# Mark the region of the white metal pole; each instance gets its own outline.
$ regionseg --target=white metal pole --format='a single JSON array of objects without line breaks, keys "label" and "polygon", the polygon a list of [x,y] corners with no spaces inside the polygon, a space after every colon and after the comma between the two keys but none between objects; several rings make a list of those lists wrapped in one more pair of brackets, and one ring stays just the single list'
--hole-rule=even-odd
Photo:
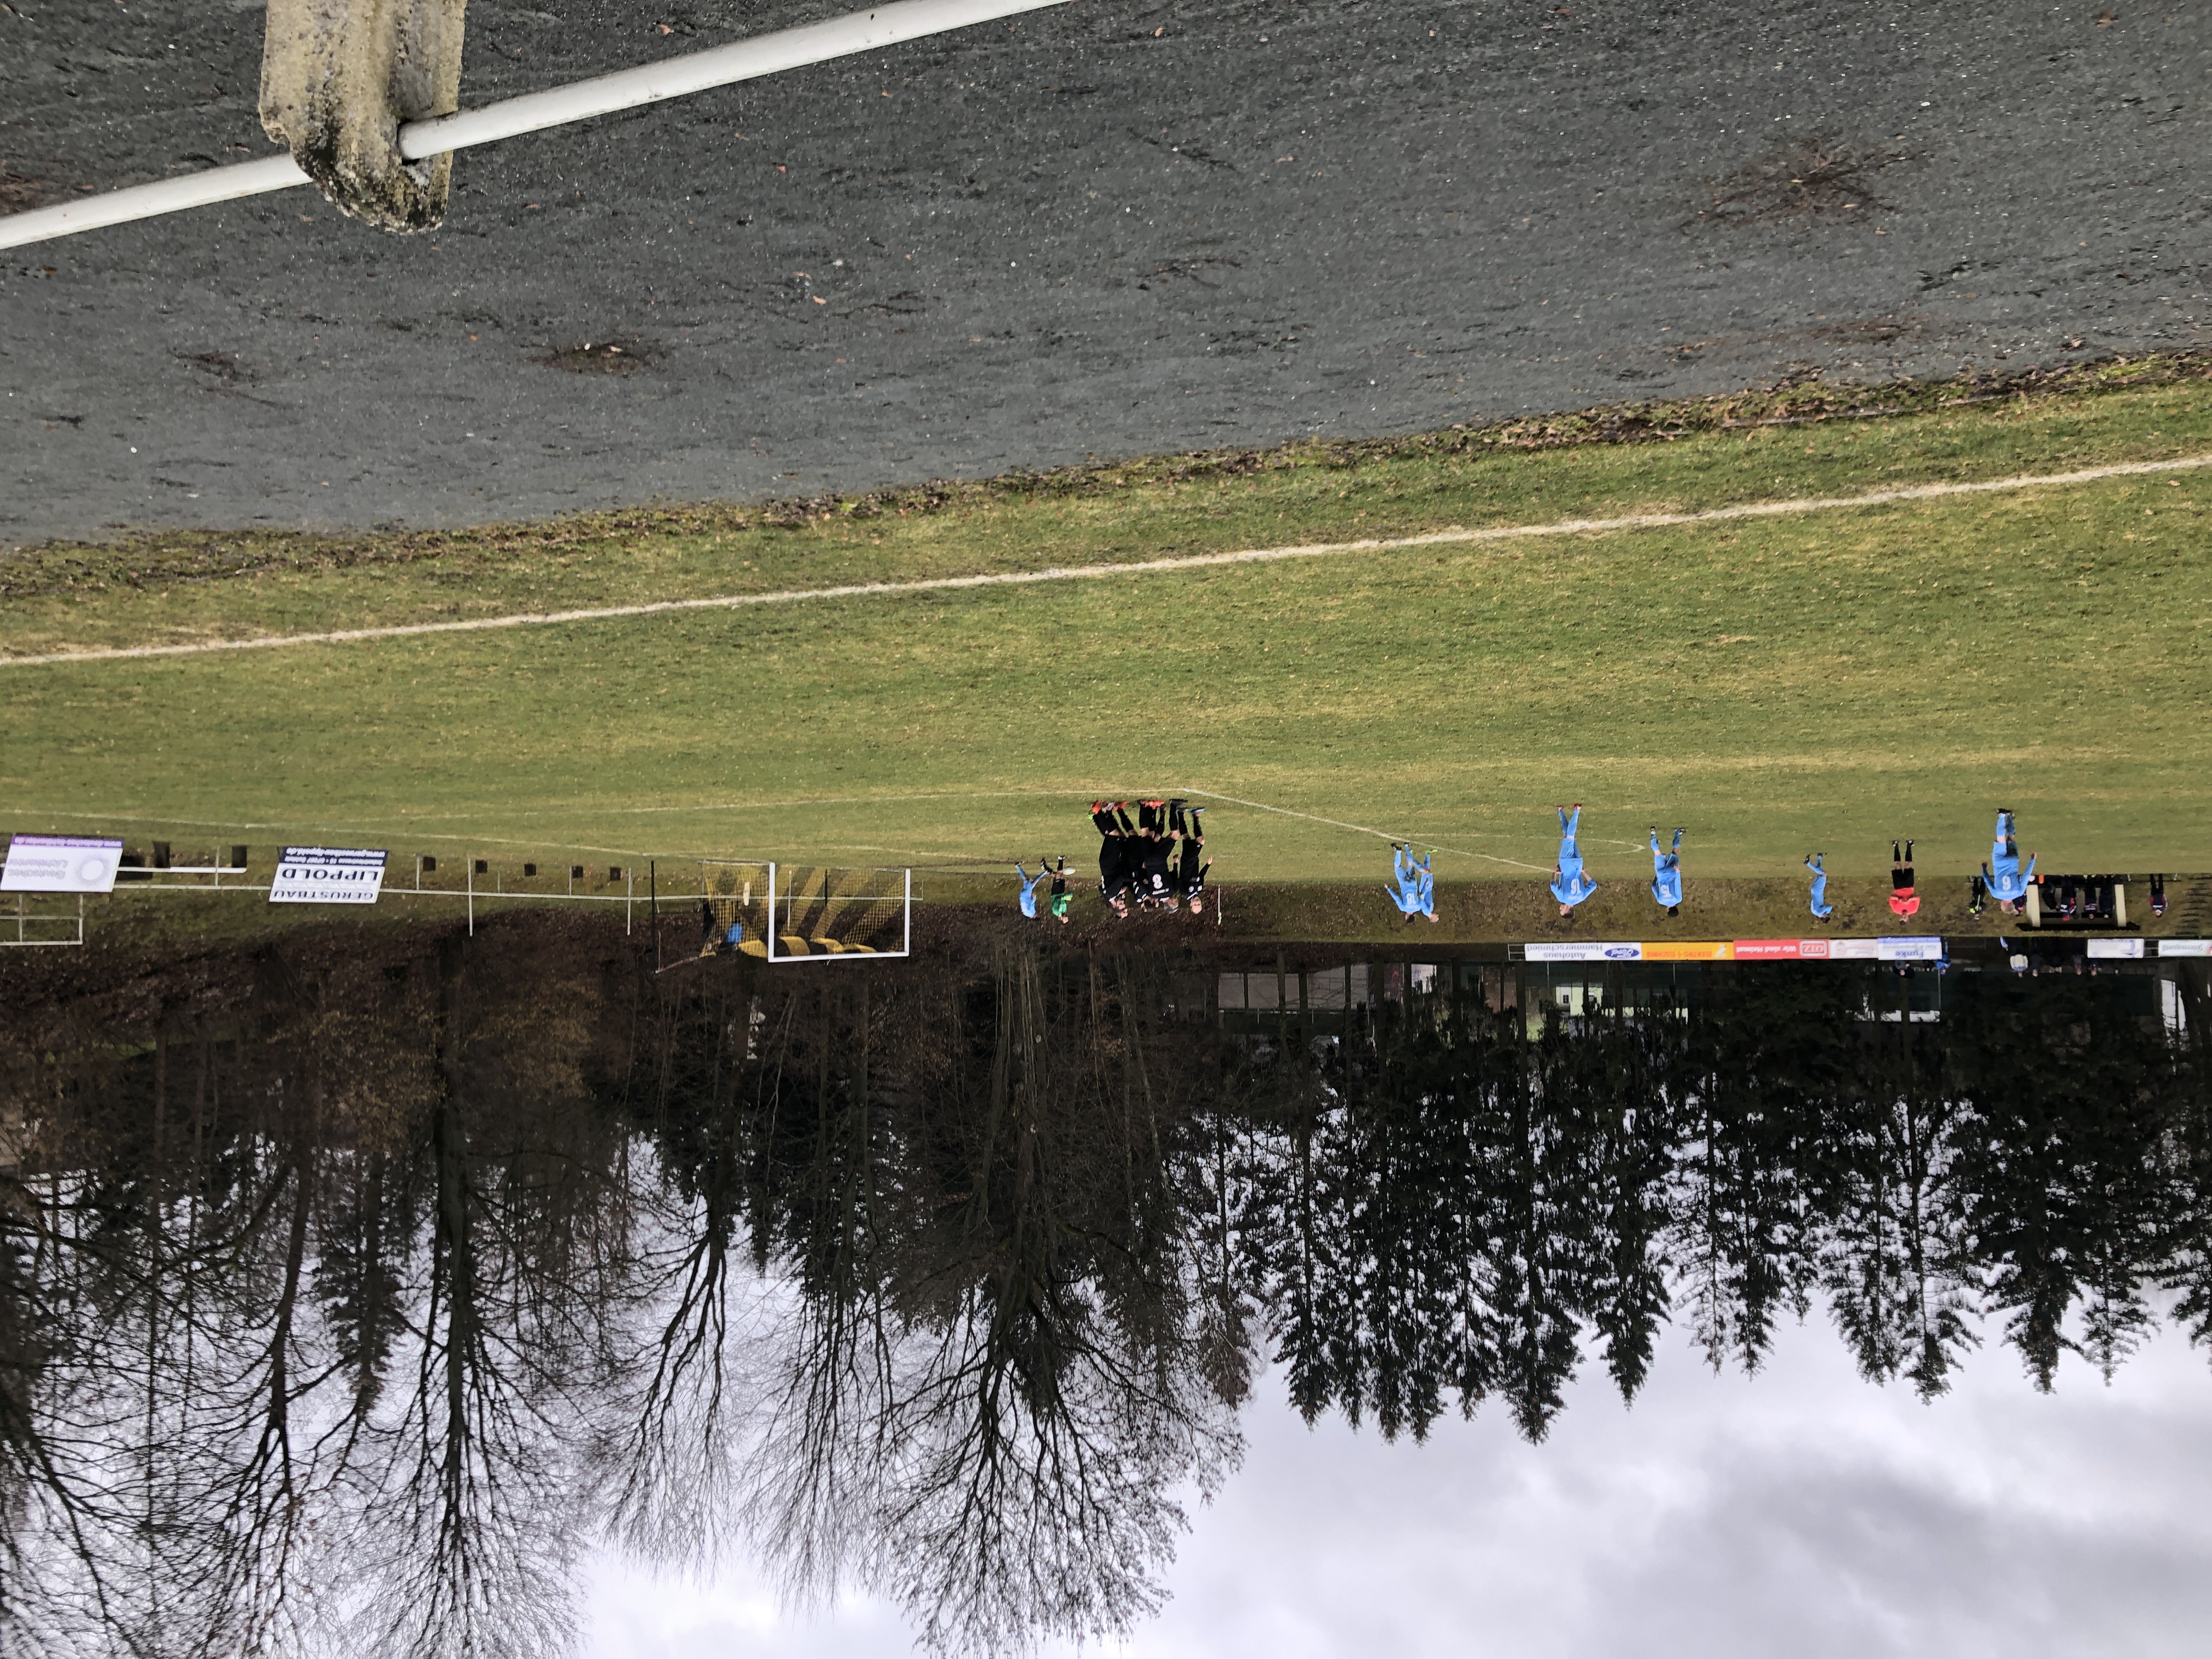
[{"label": "white metal pole", "polygon": [[[812,25],[788,29],[455,113],[405,124],[398,131],[398,149],[406,159],[416,160],[579,121],[1055,5],[1069,0],[894,0],[890,3]],[[310,181],[289,155],[216,168],[1,217],[0,249],[307,184]]]},{"label": "white metal pole", "polygon": [[905,891],[902,955],[911,955],[911,908],[913,899],[913,870],[909,867],[904,871],[904,883]]},{"label": "white metal pole", "polygon": [[774,920],[775,883],[777,865],[771,860],[767,867],[765,944],[767,960],[773,962],[775,958],[776,934]]}]

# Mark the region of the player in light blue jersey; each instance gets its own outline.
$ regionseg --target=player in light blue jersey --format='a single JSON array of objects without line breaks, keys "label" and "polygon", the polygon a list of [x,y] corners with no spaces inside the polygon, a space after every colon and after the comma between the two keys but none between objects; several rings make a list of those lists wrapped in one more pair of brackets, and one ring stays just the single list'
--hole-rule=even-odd
[{"label": "player in light blue jersey", "polygon": [[2014,815],[2009,808],[1998,810],[1990,861],[1984,866],[1983,872],[1990,894],[1998,901],[2001,911],[2009,915],[2017,912],[2027,894],[2028,884],[2033,878],[2035,858],[2031,854],[2025,871],[2021,869],[2014,832]]},{"label": "player in light blue jersey", "polygon": [[1832,916],[1833,908],[1826,902],[1826,873],[1824,867],[1824,854],[1814,854],[1808,856],[1804,866],[1813,875],[1810,894],[1810,911],[1816,920],[1826,921]]},{"label": "player in light blue jersey", "polygon": [[1029,919],[1036,919],[1038,914],[1036,889],[1046,880],[1049,872],[1043,867],[1042,860],[1039,875],[1035,878],[1030,878],[1019,860],[1014,866],[1022,884],[1018,896],[1018,902],[1023,915]]},{"label": "player in light blue jersey", "polygon": [[1409,844],[1394,842],[1393,878],[1395,890],[1386,889],[1403,915],[1407,926],[1418,916],[1424,916],[1433,924],[1437,921],[1434,908],[1434,886],[1431,857],[1425,854],[1416,860]]},{"label": "player in light blue jersey", "polygon": [[1669,916],[1677,915],[1682,901],[1682,880],[1679,852],[1684,831],[1680,827],[1674,828],[1670,848],[1663,853],[1661,849],[1656,824],[1650,829],[1650,844],[1654,860],[1655,876],[1650,890],[1656,902],[1665,908]]},{"label": "player in light blue jersey", "polygon": [[1596,890],[1596,884],[1586,876],[1577,842],[1581,803],[1557,808],[1562,838],[1549,891],[1559,902],[1561,917],[1571,916],[1574,908]]}]

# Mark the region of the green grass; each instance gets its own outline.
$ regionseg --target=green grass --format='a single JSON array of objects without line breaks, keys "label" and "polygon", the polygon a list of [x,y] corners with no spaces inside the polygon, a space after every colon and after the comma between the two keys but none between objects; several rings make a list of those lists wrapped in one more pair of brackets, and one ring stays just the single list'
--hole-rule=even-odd
[{"label": "green grass", "polygon": [[[1814,847],[1845,877],[1877,874],[1893,834],[1915,834],[1930,875],[1972,869],[1996,804],[2014,806],[2045,865],[2212,869],[2204,749],[2212,476],[2195,472],[1789,518],[1069,583],[191,658],[0,669],[2,827],[235,840],[355,836],[404,852],[516,847],[983,866],[1056,850],[1088,859],[1092,794],[1197,789],[1437,843],[1448,878],[1528,874],[1551,863],[1553,801],[1585,800],[1584,842],[1601,881],[1648,880],[1643,826],[1686,824],[1690,875],[1784,876]],[[2212,452],[2212,392],[2201,365],[2166,362],[2154,374],[2090,377],[2033,396],[1951,410],[1917,388],[1888,419],[1728,430],[1690,410],[1675,441],[1620,444],[1465,433],[1358,449],[1184,460],[795,510],[706,512],[404,538],[161,538],[109,549],[52,549],[0,561],[0,608],[9,654],[1081,562],[1874,489]],[[1302,818],[1221,805],[1212,846],[1231,880],[1370,879],[1387,856],[1376,839]]]}]

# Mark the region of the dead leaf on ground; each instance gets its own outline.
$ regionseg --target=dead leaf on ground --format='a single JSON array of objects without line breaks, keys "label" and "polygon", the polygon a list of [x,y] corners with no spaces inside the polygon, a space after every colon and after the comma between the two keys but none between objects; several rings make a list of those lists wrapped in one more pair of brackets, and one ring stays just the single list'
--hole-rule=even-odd
[{"label": "dead leaf on ground", "polygon": [[1797,141],[1712,185],[1707,202],[1696,214],[1698,221],[1728,223],[1806,222],[1838,224],[1863,218],[1867,211],[1889,206],[1875,193],[1873,177],[1882,169],[1905,158],[1903,155],[1851,145],[1829,137],[1814,136]]},{"label": "dead leaf on ground", "polygon": [[568,373],[581,374],[628,375],[650,367],[665,353],[659,343],[630,334],[611,339],[596,339],[573,344],[551,346],[536,360],[541,364]]}]

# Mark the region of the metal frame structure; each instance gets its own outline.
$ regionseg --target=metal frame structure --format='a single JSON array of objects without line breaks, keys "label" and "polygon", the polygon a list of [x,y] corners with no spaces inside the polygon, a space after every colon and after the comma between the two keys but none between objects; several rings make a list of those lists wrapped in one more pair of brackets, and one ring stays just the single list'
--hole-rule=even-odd
[{"label": "metal frame structure", "polygon": [[[1065,0],[892,0],[862,12],[751,38],[468,110],[403,124],[396,143],[401,156],[415,161],[654,103],[1068,3]],[[223,166],[9,216],[0,222],[0,250],[191,208],[307,185],[307,175],[289,155]]]},{"label": "metal frame structure", "polygon": [[[769,864],[768,923],[765,932],[766,960],[771,963],[827,962],[899,959],[911,955],[911,921],[913,894],[913,868],[902,867],[903,888],[902,897],[902,945],[897,951],[832,951],[819,955],[779,954],[775,949],[779,934],[776,924],[776,863]],[[787,922],[792,915],[792,902],[796,896],[794,888],[784,895]],[[887,874],[890,866],[861,866]]]},{"label": "metal frame structure", "polygon": [[26,900],[34,895],[21,892],[15,895],[15,937],[11,939],[0,938],[0,948],[47,948],[82,946],[85,942],[85,923],[84,893],[76,893],[76,935],[70,939],[32,939],[26,936],[27,928],[34,925],[64,923],[70,920],[66,916],[33,916],[27,912]]},{"label": "metal frame structure", "polygon": [[[901,945],[896,950],[797,954],[778,951],[778,901],[782,902],[785,926],[794,925],[798,868],[791,872],[792,888],[779,895],[777,861],[699,860],[698,891],[659,893],[656,860],[647,860],[651,874],[649,902],[657,922],[661,899],[683,905],[727,896],[713,892],[708,870],[726,863],[765,869],[763,949],[769,962],[896,959],[911,956],[914,872],[910,866],[848,866],[882,874],[900,873]],[[172,865],[129,870],[118,890],[134,892],[267,893],[270,883],[252,880],[242,866],[218,861],[206,866]],[[606,903],[623,906],[626,933],[635,932],[635,863],[623,865],[621,892],[576,893],[574,862],[564,850],[561,857],[571,867],[565,892],[514,891],[504,888],[505,866],[519,860],[487,858],[495,883],[483,896],[505,903]],[[380,896],[457,899],[466,907],[469,931],[473,934],[477,854],[465,850],[462,884],[451,887],[425,885],[422,866],[426,855],[416,854],[411,885],[381,884]],[[17,894],[15,939],[5,938],[7,917],[0,912],[0,948],[81,945],[86,942],[83,896],[79,894],[75,938],[37,939],[26,936],[32,927],[67,923],[69,917],[30,915],[23,901],[37,895]],[[893,895],[872,895],[878,902],[890,902]],[[847,866],[801,866],[830,870]]]}]

